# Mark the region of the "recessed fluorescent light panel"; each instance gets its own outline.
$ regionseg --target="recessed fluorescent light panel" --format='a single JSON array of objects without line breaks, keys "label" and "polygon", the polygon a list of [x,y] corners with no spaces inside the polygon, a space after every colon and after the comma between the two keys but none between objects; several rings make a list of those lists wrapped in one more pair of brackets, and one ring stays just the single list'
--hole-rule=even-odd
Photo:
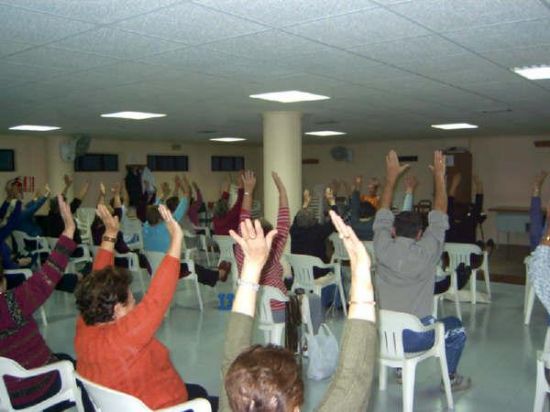
[{"label": "recessed fluorescent light panel", "polygon": [[266,93],[250,95],[249,98],[259,99],[284,103],[289,103],[309,101],[313,101],[330,99],[330,97],[326,96],[309,93],[296,90],[292,90],[290,91],[286,91]]},{"label": "recessed fluorescent light panel", "polygon": [[345,132],[333,131],[310,131],[312,132],[307,132],[304,134],[308,135],[325,137],[328,136],[334,136],[343,135],[347,134]]},{"label": "recessed fluorescent light panel", "polygon": [[137,120],[142,120],[146,119],[155,118],[165,117],[167,114],[151,113],[145,112],[125,111],[120,112],[104,114],[101,114],[101,117],[110,118],[119,118]]},{"label": "recessed fluorescent light panel", "polygon": [[550,79],[550,66],[547,65],[543,66],[535,66],[531,67],[513,68],[512,70],[519,75],[531,80],[537,80]]},{"label": "recessed fluorescent light panel", "polygon": [[209,139],[210,141],[223,142],[234,142],[243,141],[247,140],[245,138],[235,137],[222,137],[218,138],[213,138]]},{"label": "recessed fluorescent light panel", "polygon": [[471,124],[467,123],[452,123],[448,124],[435,124],[430,127],[434,128],[446,130],[469,129],[478,128],[478,126],[476,125]]},{"label": "recessed fluorescent light panel", "polygon": [[30,131],[43,131],[41,132],[49,131],[58,130],[62,128],[54,126],[36,125],[17,125],[19,126],[14,126],[9,128],[9,130]]}]

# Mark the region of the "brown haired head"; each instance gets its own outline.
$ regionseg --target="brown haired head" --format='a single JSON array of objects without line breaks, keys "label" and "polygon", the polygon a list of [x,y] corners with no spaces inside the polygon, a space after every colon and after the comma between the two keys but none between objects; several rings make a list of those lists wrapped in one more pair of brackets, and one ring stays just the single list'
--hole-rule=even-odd
[{"label": "brown haired head", "polygon": [[177,208],[178,204],[179,206],[180,199],[176,196],[170,196],[166,201],[166,206],[170,211],[170,212],[174,213]]},{"label": "brown haired head", "polygon": [[146,219],[149,224],[149,225],[154,226],[161,222],[162,218],[159,211],[158,210],[158,206],[154,205],[148,205],[146,211]]},{"label": "brown haired head", "polygon": [[95,271],[84,277],[79,283],[75,291],[76,304],[84,321],[88,325],[93,325],[99,323],[109,322],[115,320],[115,308],[116,304],[127,305],[130,296],[129,287],[132,281],[132,275],[127,269],[110,266],[103,269]]},{"label": "brown haired head", "polygon": [[289,350],[272,345],[265,346],[255,345],[240,354],[231,365],[225,377],[224,383],[232,412],[290,412],[304,403],[304,387],[299,368],[293,354]]}]

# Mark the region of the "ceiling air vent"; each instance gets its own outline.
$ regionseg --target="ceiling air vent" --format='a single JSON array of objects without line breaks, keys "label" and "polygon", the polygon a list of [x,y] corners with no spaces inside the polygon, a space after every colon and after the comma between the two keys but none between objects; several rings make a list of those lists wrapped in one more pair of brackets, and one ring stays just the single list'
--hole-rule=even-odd
[{"label": "ceiling air vent", "polygon": [[341,146],[337,146],[332,148],[330,152],[333,159],[337,161],[341,161],[350,162],[353,160],[353,153],[351,149]]}]

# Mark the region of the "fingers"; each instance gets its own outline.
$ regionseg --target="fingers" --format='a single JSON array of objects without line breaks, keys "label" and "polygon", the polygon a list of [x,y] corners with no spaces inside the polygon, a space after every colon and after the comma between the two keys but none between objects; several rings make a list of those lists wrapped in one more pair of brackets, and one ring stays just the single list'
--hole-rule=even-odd
[{"label": "fingers", "polygon": [[246,244],[246,243],[242,237],[236,232],[234,230],[230,230],[229,233],[229,234],[241,248],[241,249],[245,250]]},{"label": "fingers", "polygon": [[158,209],[161,216],[163,220],[167,223],[172,221],[173,219],[173,217],[171,213],[168,208],[164,205],[159,205]]},{"label": "fingers", "polygon": [[270,250],[275,237],[277,234],[278,233],[276,229],[272,229],[266,236],[265,239],[268,249],[269,250]]}]

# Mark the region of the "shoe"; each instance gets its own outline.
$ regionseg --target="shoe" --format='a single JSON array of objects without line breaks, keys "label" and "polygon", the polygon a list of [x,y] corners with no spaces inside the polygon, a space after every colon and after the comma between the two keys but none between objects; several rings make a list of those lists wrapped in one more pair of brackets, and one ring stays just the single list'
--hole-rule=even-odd
[{"label": "shoe", "polygon": [[219,281],[224,282],[226,281],[228,277],[232,267],[231,262],[226,261],[222,261],[218,266],[219,276]]},{"label": "shoe", "polygon": [[402,384],[402,370],[401,368],[397,368],[395,371],[395,375],[396,381],[398,384]]},{"label": "shoe", "polygon": [[[468,390],[471,386],[471,378],[462,376],[463,375],[455,374],[453,378],[450,379],[451,389],[452,392],[456,392]],[[445,392],[445,389],[442,381],[441,386],[441,390]]]}]

